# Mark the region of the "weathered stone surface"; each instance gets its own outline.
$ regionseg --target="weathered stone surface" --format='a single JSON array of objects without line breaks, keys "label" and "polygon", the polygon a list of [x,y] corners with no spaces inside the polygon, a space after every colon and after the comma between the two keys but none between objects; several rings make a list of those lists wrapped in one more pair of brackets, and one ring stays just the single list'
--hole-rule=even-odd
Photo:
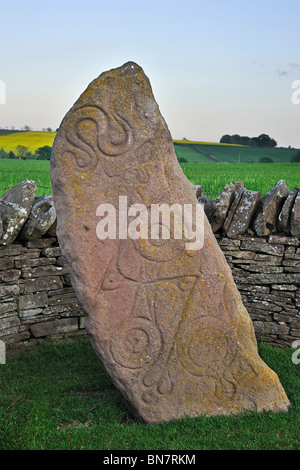
[{"label": "weathered stone surface", "polygon": [[292,235],[300,238],[300,192],[299,190],[295,199],[293,207],[291,213],[291,228],[290,230]]},{"label": "weathered stone surface", "polygon": [[239,246],[240,248],[241,242],[242,241],[238,240],[225,238],[221,238],[219,242],[219,244],[222,248],[222,250],[230,250],[234,251],[238,249]]},{"label": "weathered stone surface", "polygon": [[[37,249],[40,248],[48,248],[52,247],[53,244],[56,244],[56,238],[42,238],[40,239],[28,241],[26,243],[27,248]],[[58,249],[57,248],[56,245],[54,248]]]},{"label": "weathered stone surface", "polygon": [[60,247],[58,247],[52,246],[54,247],[50,247],[42,249],[42,254],[47,257],[51,258],[53,257],[57,257],[61,256],[61,252]]},{"label": "weathered stone surface", "polygon": [[282,179],[277,184],[266,193],[262,198],[262,208],[256,218],[254,222],[254,227],[255,231],[258,236],[263,236],[268,235],[276,231],[277,227],[278,217],[281,211],[283,205],[290,192],[286,184]]},{"label": "weathered stone surface", "polygon": [[235,182],[235,189],[237,193],[243,188],[244,188],[244,182],[242,181],[239,181]]},{"label": "weathered stone surface", "polygon": [[26,257],[26,258],[15,260],[14,264],[16,268],[33,267],[40,266],[55,265],[57,261],[56,258],[36,258]]},{"label": "weathered stone surface", "polygon": [[47,235],[49,235],[51,237],[56,237],[57,220],[55,216],[55,220],[54,222],[49,229],[48,228]]},{"label": "weathered stone surface", "polygon": [[196,193],[196,194],[197,200],[198,198],[203,196],[203,189],[202,185],[196,185],[194,186]]},{"label": "weathered stone surface", "polygon": [[276,285],[278,284],[274,284],[270,287],[275,290],[286,291],[297,291],[297,286],[293,285],[286,285],[282,284]]},{"label": "weathered stone surface", "polygon": [[14,259],[11,257],[4,257],[0,259],[0,271],[10,269],[14,267]]},{"label": "weathered stone surface", "polygon": [[0,200],[16,204],[24,208],[28,214],[30,213],[34,200],[37,187],[37,184],[32,180],[25,179],[16,185],[8,191],[1,196]]},{"label": "weathered stone surface", "polygon": [[234,215],[236,211],[245,189],[242,184],[242,186],[237,186],[237,190],[236,190],[234,198],[227,215],[223,225],[222,232],[223,235],[226,235],[232,221]]},{"label": "weathered stone surface", "polygon": [[0,212],[2,220],[3,226],[2,235],[0,239],[0,245],[10,245],[15,240],[28,217],[28,213],[25,208],[17,204],[5,201],[0,199]]},{"label": "weathered stone surface", "polygon": [[75,331],[78,329],[78,318],[62,318],[64,319],[59,319],[51,321],[38,323],[31,325],[30,329],[35,338],[39,338],[39,337],[55,335],[68,332]]},{"label": "weathered stone surface", "polygon": [[32,207],[37,186],[34,181],[26,179],[22,181],[1,196],[0,201],[0,217],[2,220],[2,235],[0,238],[0,245],[8,245],[12,243],[18,235],[29,215]]},{"label": "weathered stone surface", "polygon": [[[57,233],[60,245],[79,303],[87,314],[86,327],[94,347],[114,382],[137,415],[147,422],[156,423],[189,415],[196,416],[202,413],[209,415],[238,413],[244,409],[286,411],[289,402],[277,376],[259,357],[252,322],[234,283],[230,270],[213,234],[208,219],[204,218],[205,242],[201,250],[186,250],[185,240],[174,239],[164,240],[118,237],[99,240],[95,231],[100,218],[96,214],[99,204],[108,203],[118,208],[119,196],[128,196],[129,204],[142,203],[147,207],[155,203],[199,205],[193,187],[185,177],[177,161],[172,138],[155,102],[149,81],[140,67],[132,62],[121,67],[104,73],[90,84],[63,120],[54,143],[51,161],[51,175],[57,218]],[[31,326],[34,335],[42,334],[35,327]]]},{"label": "weathered stone surface", "polygon": [[212,228],[213,232],[217,232],[223,225],[226,218],[227,214],[234,199],[235,195],[235,185],[232,183],[228,183],[223,189],[216,200],[214,216],[212,222]]},{"label": "weathered stone surface", "polygon": [[15,284],[11,285],[1,285],[0,283],[0,298],[3,300],[17,295],[20,293],[20,289],[19,285]]},{"label": "weathered stone surface", "polygon": [[47,293],[43,292],[42,292],[38,294],[31,294],[20,296],[18,300],[18,305],[20,310],[27,310],[47,307],[48,305],[48,298]]},{"label": "weathered stone surface", "polygon": [[24,267],[22,271],[22,277],[26,279],[27,278],[39,278],[45,276],[63,275],[68,273],[68,272],[67,268],[59,266],[45,265],[47,266],[28,267]]},{"label": "weathered stone surface", "polygon": [[13,312],[17,310],[17,305],[16,301],[12,301],[8,302],[1,302],[0,305],[0,316],[8,316],[8,313]]},{"label": "weathered stone surface", "polygon": [[284,252],[284,248],[285,247],[280,244],[270,244],[263,240],[262,240],[255,238],[256,239],[243,240],[241,245],[241,249],[244,250],[250,251],[254,251],[258,253],[264,253],[276,256],[283,256]]},{"label": "weathered stone surface", "polygon": [[227,231],[227,236],[230,238],[234,238],[245,233],[249,227],[252,221],[252,218],[256,212],[260,202],[261,197],[260,193],[254,191],[246,190],[243,191],[241,199],[231,221],[231,222]]},{"label": "weathered stone surface", "polygon": [[284,203],[281,211],[278,217],[278,231],[287,234],[291,233],[290,232],[290,220],[292,208],[299,189],[295,188],[288,194],[287,198]]},{"label": "weathered stone surface", "polygon": [[4,282],[11,282],[15,281],[19,279],[21,275],[21,271],[16,269],[11,269],[1,272],[0,273],[0,280]]},{"label": "weathered stone surface", "polygon": [[5,247],[7,246],[0,246],[0,262],[2,257],[15,256],[13,257],[17,258],[21,255],[23,255],[26,251],[26,247],[24,247],[18,244],[14,243],[13,246]]},{"label": "weathered stone surface", "polygon": [[6,334],[8,333],[4,331],[1,330],[11,329],[10,328],[20,325],[20,318],[19,320],[18,316],[8,316],[10,317],[1,318],[0,321],[0,329],[1,333]]},{"label": "weathered stone surface", "polygon": [[300,245],[300,241],[298,238],[289,236],[290,237],[284,236],[274,235],[270,235],[268,238],[268,243],[275,244],[281,244],[291,246],[298,246]]},{"label": "weathered stone surface", "polygon": [[247,282],[250,284],[294,284],[299,286],[300,284],[300,275],[298,274],[290,273],[270,274],[260,273],[250,274],[247,278]]},{"label": "weathered stone surface", "polygon": [[44,196],[39,196],[35,198],[30,214],[20,234],[20,238],[27,240],[35,240],[40,238],[51,228],[54,223],[56,219],[56,215],[55,208],[53,202],[52,195],[48,195]]},{"label": "weathered stone surface", "polygon": [[25,284],[25,293],[31,293],[45,291],[57,288],[59,289],[62,288],[62,283],[59,277],[57,276],[49,276],[45,277],[29,279],[26,279]]},{"label": "weathered stone surface", "polygon": [[210,223],[212,222],[214,216],[216,203],[216,200],[206,197],[202,196],[197,198],[199,203],[203,205],[205,213]]}]

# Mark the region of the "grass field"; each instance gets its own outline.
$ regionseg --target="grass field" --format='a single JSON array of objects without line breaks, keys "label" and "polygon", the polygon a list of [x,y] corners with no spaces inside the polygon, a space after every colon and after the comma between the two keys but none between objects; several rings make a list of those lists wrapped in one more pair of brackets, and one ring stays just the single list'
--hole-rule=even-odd
[{"label": "grass field", "polygon": [[[185,174],[192,184],[198,185],[202,185],[206,196],[216,198],[226,184],[230,182],[243,181],[247,189],[258,191],[264,194],[281,179],[284,179],[289,188],[300,187],[300,164],[222,164],[193,164],[183,163],[181,166]],[[37,195],[51,194],[50,167],[49,161],[2,159],[0,161],[0,195],[4,193],[8,188],[15,185],[25,178],[33,179],[38,185]]]},{"label": "grass field", "polygon": [[119,392],[113,385],[91,347],[87,338],[66,343],[44,343],[36,349],[23,351],[15,357],[7,356],[6,365],[0,365],[0,450],[166,450],[300,450],[300,399],[299,394],[300,366],[292,363],[292,350],[279,351],[263,345],[259,345],[260,356],[278,375],[291,403],[290,412],[281,414],[248,412],[243,415],[228,417],[222,416],[210,418],[203,416],[196,418],[188,418],[156,425],[139,423],[129,415]]},{"label": "grass field", "polygon": [[255,191],[260,191],[262,195],[264,194],[281,179],[285,181],[290,190],[296,187],[300,187],[300,163],[294,164],[289,163],[285,164],[212,164],[193,164],[181,164],[183,171],[192,184],[197,185],[202,185],[203,189],[207,196],[212,197],[216,197],[227,183],[239,181],[243,181],[246,188]]},{"label": "grass field", "polygon": [[37,190],[37,195],[51,194],[50,165],[49,161],[26,160],[8,159],[0,159],[0,195],[6,192],[7,189],[17,184],[24,179],[31,179],[35,181],[39,187]]}]

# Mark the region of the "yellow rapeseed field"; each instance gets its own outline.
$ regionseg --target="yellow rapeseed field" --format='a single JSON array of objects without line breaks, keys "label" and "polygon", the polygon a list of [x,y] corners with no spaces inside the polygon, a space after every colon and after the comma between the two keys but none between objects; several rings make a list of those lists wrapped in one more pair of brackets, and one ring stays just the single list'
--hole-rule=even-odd
[{"label": "yellow rapeseed field", "polygon": [[0,148],[2,148],[7,152],[11,151],[15,152],[18,145],[26,146],[30,152],[34,153],[37,148],[45,146],[49,146],[52,147],[56,132],[38,131],[29,131],[27,132],[18,132],[5,135],[0,135]]}]

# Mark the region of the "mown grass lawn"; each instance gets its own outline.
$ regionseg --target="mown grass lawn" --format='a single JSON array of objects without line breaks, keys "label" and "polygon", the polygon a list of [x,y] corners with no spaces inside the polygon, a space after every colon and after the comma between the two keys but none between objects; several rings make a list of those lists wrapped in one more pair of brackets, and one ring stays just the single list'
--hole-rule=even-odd
[{"label": "mown grass lawn", "polygon": [[278,375],[291,403],[290,412],[281,414],[248,412],[241,416],[207,418],[203,416],[198,418],[188,418],[157,425],[139,423],[130,416],[119,393],[112,384],[103,367],[93,351],[87,338],[83,338],[62,343],[45,342],[32,350],[26,349],[14,357],[8,354],[6,364],[0,365],[0,450],[162,450],[166,451],[187,450],[300,450],[300,365],[292,364],[292,350],[279,351],[264,345],[259,345],[259,351],[262,358]]}]

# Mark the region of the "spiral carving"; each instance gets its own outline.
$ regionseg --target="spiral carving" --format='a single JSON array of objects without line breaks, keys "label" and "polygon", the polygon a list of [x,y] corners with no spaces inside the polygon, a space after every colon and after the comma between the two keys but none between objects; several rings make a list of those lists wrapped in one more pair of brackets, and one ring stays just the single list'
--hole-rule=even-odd
[{"label": "spiral carving", "polygon": [[194,376],[219,376],[219,372],[225,365],[229,366],[235,355],[237,347],[236,341],[225,322],[217,318],[203,317],[198,317],[182,325],[178,332],[176,348],[177,357],[185,369]]},{"label": "spiral carving", "polygon": [[124,154],[129,150],[133,143],[133,134],[129,123],[117,113],[112,111],[108,113],[102,109],[96,106],[84,106],[75,110],[71,118],[69,118],[65,131],[65,136],[67,143],[67,152],[74,157],[80,171],[89,171],[93,169],[97,166],[98,162],[99,153],[107,157],[117,157]]},{"label": "spiral carving", "polygon": [[113,357],[116,362],[123,367],[131,369],[139,369],[151,364],[156,360],[161,350],[161,345],[162,341],[160,332],[154,324],[148,319],[141,317],[131,317],[120,324],[112,336],[110,344],[110,349]]}]

